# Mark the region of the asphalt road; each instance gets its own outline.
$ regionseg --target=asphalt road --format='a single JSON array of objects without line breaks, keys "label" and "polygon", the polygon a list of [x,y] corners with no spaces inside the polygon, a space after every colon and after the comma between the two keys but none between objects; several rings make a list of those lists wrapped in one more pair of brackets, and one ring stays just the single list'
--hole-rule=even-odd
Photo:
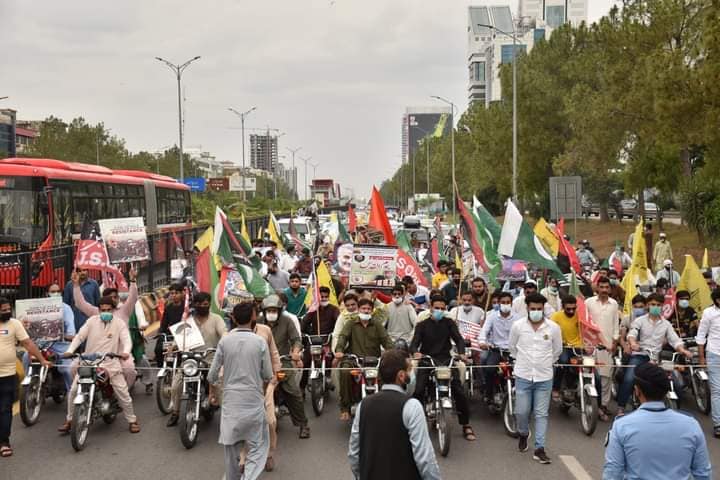
[{"label": "asphalt road", "polygon": [[[55,428],[63,422],[64,408],[49,400],[38,423],[30,428],[25,427],[16,415],[12,440],[16,455],[8,459],[0,458],[0,479],[5,480],[92,478],[97,479],[220,479],[223,475],[223,450],[217,443],[219,415],[210,423],[201,423],[199,442],[193,450],[187,450],[181,445],[177,428],[166,428],[166,418],[157,409],[153,396],[146,396],[139,385],[134,394],[136,412],[142,425],[142,432],[131,436],[121,415],[110,427],[101,422],[92,426],[86,450],[77,453],[72,449],[69,438],[58,434]],[[545,467],[533,461],[531,452],[519,453],[516,448],[516,441],[505,434],[499,417],[492,416],[476,400],[472,405],[472,423],[478,436],[476,442],[467,442],[461,436],[459,427],[455,423],[449,457],[439,459],[443,478],[459,480],[480,478],[578,480],[601,479],[604,450],[603,443],[609,424],[600,423],[594,435],[590,438],[580,432],[577,413],[572,411],[568,417],[552,406],[546,449],[554,463]],[[312,439],[299,440],[288,416],[280,419],[279,448],[274,472],[264,474],[263,478],[303,480],[308,479],[351,479],[346,457],[349,425],[340,423],[337,418],[338,412],[333,398],[321,417],[315,417],[307,400],[306,407],[312,430]],[[703,424],[714,465],[720,466],[720,440],[712,439],[709,418],[690,410]]]}]

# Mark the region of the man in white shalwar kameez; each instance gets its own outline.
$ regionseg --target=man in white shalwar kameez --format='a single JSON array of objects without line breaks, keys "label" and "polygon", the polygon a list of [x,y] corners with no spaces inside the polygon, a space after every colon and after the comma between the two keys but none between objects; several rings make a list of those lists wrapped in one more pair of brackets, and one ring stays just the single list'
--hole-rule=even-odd
[{"label": "man in white shalwar kameez", "polygon": [[[251,303],[237,304],[232,312],[237,327],[220,340],[208,376],[209,383],[218,383],[220,368],[223,367],[223,393],[219,443],[225,446],[226,480],[256,480],[264,470],[269,448],[269,435],[265,412],[264,388],[273,376],[271,359],[267,343],[264,339],[252,332],[251,325],[256,316],[255,306]],[[239,453],[242,446],[247,445],[247,454],[243,476],[239,464]]]}]

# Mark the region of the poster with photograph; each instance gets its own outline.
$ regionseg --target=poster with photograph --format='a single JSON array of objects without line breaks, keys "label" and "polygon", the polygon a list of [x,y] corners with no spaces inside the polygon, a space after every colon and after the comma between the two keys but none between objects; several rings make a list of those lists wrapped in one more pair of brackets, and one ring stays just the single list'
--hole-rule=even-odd
[{"label": "poster with photograph", "polygon": [[395,285],[395,281],[397,269],[398,247],[394,246],[367,244],[355,244],[353,248],[352,260],[350,272],[350,287],[377,288],[391,288]]},{"label": "poster with photograph", "polygon": [[143,261],[149,259],[149,250],[143,217],[130,217],[132,218],[112,219],[104,219],[98,221],[102,237],[107,249],[108,255],[111,263],[116,264]]},{"label": "poster with photograph", "polygon": [[170,263],[171,275],[171,280],[180,280],[184,278],[184,273],[187,266],[187,260],[183,259],[171,259]]},{"label": "poster with photograph", "polygon": [[191,317],[185,321],[181,321],[169,327],[174,340],[180,351],[190,351],[196,348],[202,347],[205,343],[199,328],[193,318]]},{"label": "poster with photograph", "polygon": [[17,300],[15,304],[16,318],[20,320],[26,320],[30,323],[27,329],[28,335],[36,342],[43,342],[62,341],[64,336],[63,305],[61,297],[48,297],[42,298]]}]

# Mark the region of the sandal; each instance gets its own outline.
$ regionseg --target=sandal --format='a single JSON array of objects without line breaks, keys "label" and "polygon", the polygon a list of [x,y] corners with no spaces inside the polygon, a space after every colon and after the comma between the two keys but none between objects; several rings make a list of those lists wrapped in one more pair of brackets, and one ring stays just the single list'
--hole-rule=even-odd
[{"label": "sandal", "polygon": [[140,426],[138,422],[134,422],[129,424],[129,431],[134,434],[140,432]]},{"label": "sandal", "polygon": [[472,428],[470,425],[466,425],[462,427],[463,433],[464,438],[468,441],[475,441],[476,437]]},{"label": "sandal", "polygon": [[561,396],[559,391],[553,390],[551,395],[553,403],[559,403],[561,399]]},{"label": "sandal", "polygon": [[609,422],[610,418],[607,408],[604,407],[600,407],[599,411],[598,416],[599,419],[604,422]]},{"label": "sandal", "polygon": [[0,457],[6,458],[12,456],[13,452],[12,448],[8,445],[4,445],[0,447]]}]

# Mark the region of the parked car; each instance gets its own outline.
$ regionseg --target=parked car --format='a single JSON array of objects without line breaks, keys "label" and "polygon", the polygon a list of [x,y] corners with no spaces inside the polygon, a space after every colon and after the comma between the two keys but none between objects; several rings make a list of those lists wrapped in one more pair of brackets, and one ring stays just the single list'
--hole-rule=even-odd
[{"label": "parked car", "polygon": [[[295,229],[300,239],[304,242],[311,245],[315,242],[316,235],[317,233],[309,217],[303,216],[299,216],[292,219]],[[278,224],[286,241],[291,239],[289,231],[290,218],[282,218],[278,220]]]}]

